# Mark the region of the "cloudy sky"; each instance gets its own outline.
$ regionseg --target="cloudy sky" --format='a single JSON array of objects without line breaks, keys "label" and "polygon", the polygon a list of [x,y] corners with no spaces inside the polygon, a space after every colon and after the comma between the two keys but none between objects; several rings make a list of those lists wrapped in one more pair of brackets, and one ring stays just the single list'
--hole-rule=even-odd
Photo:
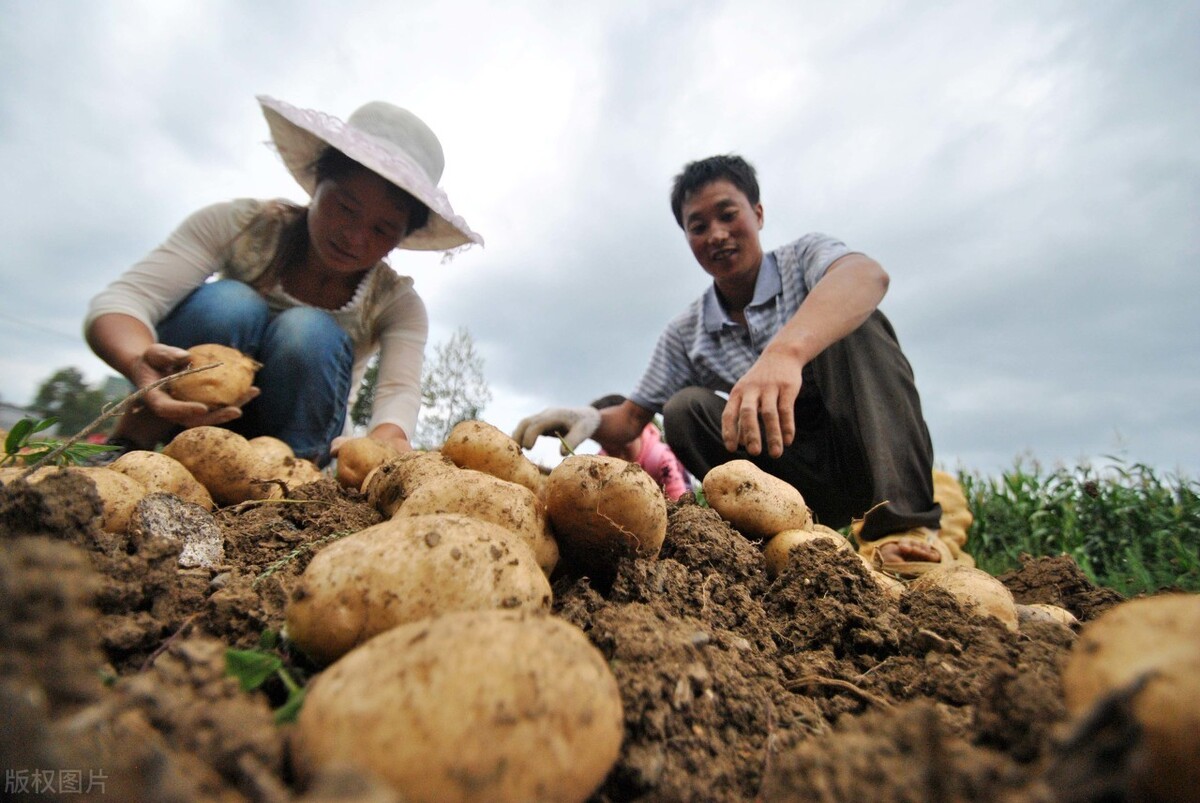
[{"label": "cloudy sky", "polygon": [[1200,4],[1193,1],[815,2],[808,0],[410,2],[0,0],[0,157],[7,189],[0,194],[0,400],[24,405],[55,369],[77,365],[92,382],[111,373],[83,344],[79,324],[89,298],[202,204],[239,196],[304,198],[270,149],[255,93],[344,116],[365,101],[382,98],[414,110],[437,130],[448,158],[443,183],[455,207],[488,242],[443,265],[436,255],[394,254],[393,266],[415,278],[432,317],[431,347],[465,325],[484,357],[494,399],[483,417],[505,430],[543,406],[581,403],[635,385],[663,324],[707,285],[668,209],[669,183],[685,162],[716,153],[740,152],[759,168],[769,248],[810,231],[828,232],[881,261],[893,280],[883,304],[914,366],[940,465],[997,473],[1025,456],[1050,466],[1110,456],[1200,476]]}]

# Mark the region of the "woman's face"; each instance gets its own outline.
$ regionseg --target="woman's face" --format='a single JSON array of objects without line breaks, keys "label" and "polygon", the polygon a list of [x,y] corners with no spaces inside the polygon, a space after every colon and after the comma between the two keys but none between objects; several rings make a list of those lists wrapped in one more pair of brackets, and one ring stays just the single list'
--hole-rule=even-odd
[{"label": "woman's face", "polygon": [[327,178],[320,182],[309,206],[308,229],[311,247],[327,270],[338,273],[356,273],[368,269],[386,256],[407,233],[410,207],[395,197],[395,189],[383,178],[364,168],[356,168],[336,178]]}]

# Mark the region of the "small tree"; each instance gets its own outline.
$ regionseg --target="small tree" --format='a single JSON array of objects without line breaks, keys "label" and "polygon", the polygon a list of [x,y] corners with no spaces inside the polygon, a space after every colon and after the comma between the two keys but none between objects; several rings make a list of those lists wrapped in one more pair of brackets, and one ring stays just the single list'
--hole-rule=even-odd
[{"label": "small tree", "polygon": [[459,327],[449,341],[435,347],[435,360],[427,365],[422,380],[422,409],[413,443],[416,448],[433,449],[440,447],[452,428],[460,422],[478,418],[492,396],[483,375],[483,358],[476,351],[471,336],[465,327]]},{"label": "small tree", "polygon": [[109,399],[102,389],[93,389],[88,387],[79,368],[70,367],[59,370],[41,385],[30,408],[42,418],[56,418],[59,426],[58,433],[63,436],[74,435],[89,424],[98,416]]}]

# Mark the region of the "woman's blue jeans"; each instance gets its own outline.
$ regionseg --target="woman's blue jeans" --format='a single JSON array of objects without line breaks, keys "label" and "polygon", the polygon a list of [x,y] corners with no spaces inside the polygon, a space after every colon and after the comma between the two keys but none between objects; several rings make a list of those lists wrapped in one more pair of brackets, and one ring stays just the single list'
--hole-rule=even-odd
[{"label": "woman's blue jeans", "polygon": [[185,349],[203,343],[217,343],[236,348],[263,364],[254,381],[262,393],[243,408],[243,416],[227,426],[248,438],[264,435],[277,437],[290,445],[298,457],[309,459],[322,466],[329,461],[329,444],[343,429],[353,365],[353,346],[350,338],[329,312],[309,307],[297,307],[273,314],[257,291],[242,282],[226,279],[203,284],[180,302],[157,327],[159,342]]}]

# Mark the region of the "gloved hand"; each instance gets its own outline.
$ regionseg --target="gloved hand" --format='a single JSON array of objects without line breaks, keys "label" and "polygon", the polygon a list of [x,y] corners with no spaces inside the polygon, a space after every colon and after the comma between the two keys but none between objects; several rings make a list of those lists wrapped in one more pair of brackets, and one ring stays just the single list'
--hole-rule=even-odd
[{"label": "gloved hand", "polygon": [[601,412],[591,406],[572,408],[550,408],[532,416],[522,419],[511,436],[526,450],[534,446],[538,437],[542,435],[562,437],[564,443],[560,451],[565,455],[594,434],[601,424]]}]

